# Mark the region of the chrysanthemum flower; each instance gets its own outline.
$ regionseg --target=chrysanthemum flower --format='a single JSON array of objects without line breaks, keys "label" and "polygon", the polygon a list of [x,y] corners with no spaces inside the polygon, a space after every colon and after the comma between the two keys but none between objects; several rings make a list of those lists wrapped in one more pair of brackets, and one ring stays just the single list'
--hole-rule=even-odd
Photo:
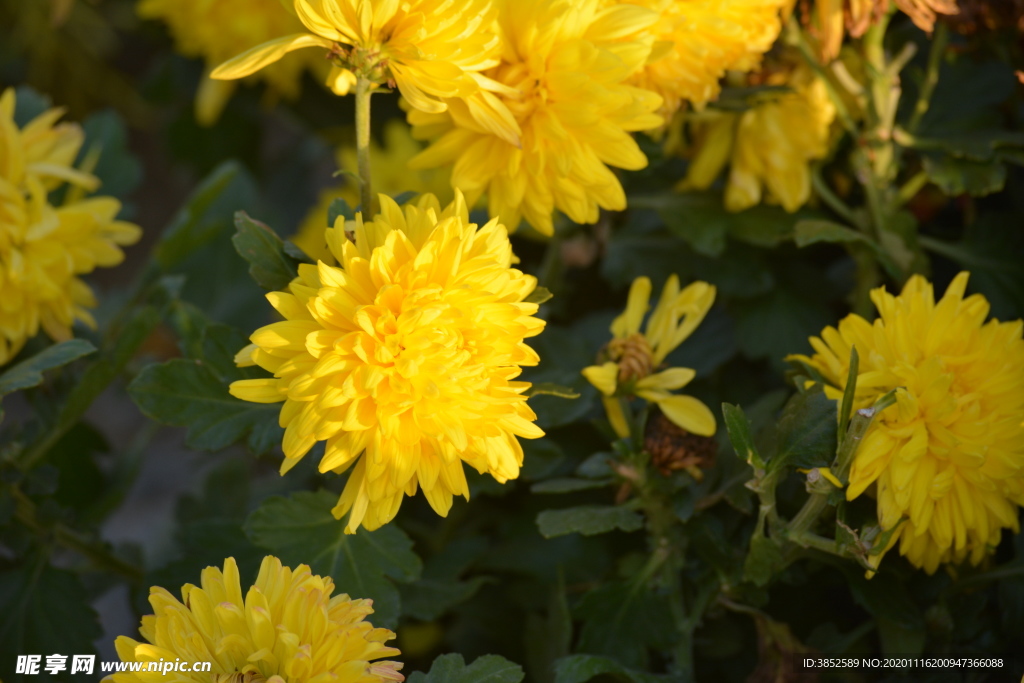
[{"label": "chrysanthemum flower", "polygon": [[334,513],[339,518],[351,511],[345,531],[353,534],[361,524],[371,531],[393,519],[405,495],[414,495],[420,486],[432,507],[443,516],[450,510],[453,495],[469,496],[463,462],[503,483],[518,476],[524,454],[516,437],[535,438],[543,436],[523,395],[530,383],[513,381],[523,366],[535,365],[540,359],[522,340],[540,333],[545,323],[533,316],[539,305],[523,301],[536,287],[536,279],[510,267],[514,258],[505,228],[494,219],[482,227],[470,223],[466,204],[459,192],[454,202],[443,210],[432,194],[403,207],[381,194],[382,212],[367,224],[358,213],[355,222],[326,230],[326,240],[340,267],[303,265],[288,292],[272,292],[267,299],[287,319],[256,331],[238,361],[254,363],[275,374],[273,378],[237,381],[230,386],[232,394],[245,400],[268,403],[285,401],[279,419],[285,428],[283,473],[296,464],[317,441],[327,441],[319,471],[354,469]]},{"label": "chrysanthemum flower", "polygon": [[501,88],[479,73],[498,64],[499,42],[490,0],[408,0],[404,2],[369,0],[293,0],[296,13],[308,31],[278,38],[253,48],[217,68],[212,75],[218,79],[234,79],[249,75],[275,62],[292,50],[310,47],[325,48],[337,61],[328,83],[337,94],[346,95],[356,82],[356,71],[372,77],[376,83],[394,83],[412,106],[426,112],[443,112],[447,107],[443,98],[464,98],[480,92],[471,112],[480,125],[497,133],[514,144],[518,141],[518,131],[509,113],[488,91]]},{"label": "chrysanthemum flower", "polygon": [[[200,58],[205,62],[206,70],[195,101],[196,118],[203,125],[211,125],[216,121],[234,90],[236,83],[212,80],[208,75],[213,68],[243,51],[288,32],[299,32],[303,28],[297,17],[279,0],[141,0],[136,9],[142,18],[161,20],[167,24],[179,52],[188,57]],[[326,75],[328,68],[318,55],[304,54],[285,59],[267,67],[259,75],[268,85],[273,93],[290,99],[299,96],[302,71],[307,68]]]},{"label": "chrysanthemum flower", "polygon": [[80,277],[96,268],[118,265],[125,256],[119,247],[137,242],[142,230],[132,224],[115,219],[122,205],[111,197],[75,198],[77,187],[67,192],[72,199],[59,207],[50,206],[47,193],[67,179],[87,188],[97,187],[98,179],[71,166],[84,139],[80,128],[71,124],[55,125],[62,112],[58,110],[47,111],[21,129],[14,123],[14,90],[7,90],[0,98],[0,364],[8,362],[41,327],[53,340],[69,340],[74,320],[96,325],[87,309],[96,305],[92,291]]},{"label": "chrysanthemum flower", "polygon": [[632,79],[636,85],[657,92],[664,100],[663,113],[668,117],[678,110],[684,100],[700,107],[717,97],[720,90],[719,82],[727,71],[746,71],[758,66],[761,55],[771,48],[781,29],[780,13],[787,0],[623,0],[629,3],[648,8],[658,14],[659,20],[648,30],[655,41],[654,51],[644,68]]},{"label": "chrysanthemum flower", "polygon": [[990,306],[981,294],[963,298],[969,274],[959,273],[937,304],[931,286],[921,275],[912,277],[897,297],[880,288],[871,293],[880,316],[873,324],[854,314],[810,341],[816,352],[812,357],[795,356],[819,371],[828,383],[826,394],[839,400],[844,390],[853,346],[860,356],[854,408],[867,407],[886,392],[896,389],[896,403],[876,417],[853,460],[846,497],[851,501],[869,490],[877,497],[878,520],[883,531],[895,530],[889,548],[899,542],[900,553],[915,565],[933,573],[940,563],[979,562],[998,545],[1003,527],[1018,531],[1018,506],[1024,503],[1024,348],[1021,322],[986,321]]},{"label": "chrysanthemum flower", "polygon": [[434,140],[433,145],[411,162],[415,169],[454,164],[452,182],[474,203],[486,191],[492,216],[500,216],[513,231],[523,217],[542,234],[553,235],[552,213],[557,208],[578,223],[596,223],[600,208],[619,211],[627,206],[623,189],[609,166],[632,170],[646,167],[647,159],[629,133],[659,127],[663,120],[655,114],[662,101],[655,93],[629,85],[627,80],[642,68],[651,48],[650,40],[622,40],[624,35],[638,33],[658,19],[656,13],[631,5],[602,6],[601,0],[498,0],[499,20],[504,40],[501,64],[485,74],[506,88],[500,95],[522,130],[521,147],[511,144],[479,125],[467,103],[453,102],[446,113],[436,115],[414,110],[408,115],[417,138]]},{"label": "chrysanthemum flower", "polygon": [[838,56],[845,32],[849,33],[851,37],[859,38],[887,12],[893,3],[911,18],[915,25],[927,32],[932,32],[938,14],[954,15],[959,12],[956,0],[817,0],[814,4],[812,31],[817,35],[820,46],[819,50],[824,61],[831,61]]},{"label": "chrysanthemum flower", "polygon": [[[405,192],[433,194],[443,206],[455,197],[450,182],[450,174],[441,169],[409,171],[408,162],[423,149],[423,144],[412,138],[409,127],[402,121],[390,120],[384,130],[384,143],[382,147],[371,141],[370,150],[374,187],[382,193],[393,197]],[[336,262],[327,245],[324,237],[329,208],[335,199],[344,199],[350,207],[357,207],[361,201],[358,184],[348,181],[343,185],[322,191],[316,206],[310,210],[292,241],[315,260],[321,260],[335,266]],[[349,146],[338,149],[338,168],[353,171],[357,168],[356,148]]]},{"label": "chrysanthemum flower", "polygon": [[713,183],[727,162],[730,166],[725,195],[725,206],[730,211],[742,211],[763,201],[781,204],[786,211],[793,212],[805,204],[810,197],[811,185],[809,163],[827,156],[831,125],[835,117],[835,110],[823,82],[802,64],[788,73],[784,71],[772,73],[762,80],[765,85],[786,85],[792,91],[777,95],[765,95],[744,112],[708,111],[696,115],[697,151],[681,188],[705,189]]},{"label": "chrysanthemum flower", "polygon": [[635,279],[630,289],[626,310],[611,324],[612,340],[601,353],[602,364],[585,368],[582,373],[604,396],[606,409],[613,427],[620,436],[628,436],[629,430],[617,397],[637,396],[657,405],[669,420],[686,431],[699,436],[712,436],[716,430],[716,421],[712,412],[700,401],[692,397],[669,393],[686,385],[695,377],[695,371],[688,368],[662,368],[666,357],[692,334],[713,305],[716,288],[702,281],[695,282],[680,291],[678,276],[672,275],[665,284],[661,297],[641,334],[640,329],[649,305],[651,282],[646,276]]},{"label": "chrysanthemum flower", "polygon": [[399,661],[375,661],[400,654],[398,649],[383,644],[396,636],[389,629],[375,628],[364,618],[373,613],[371,599],[351,599],[345,594],[332,596],[335,586],[330,578],[313,575],[306,564],[291,570],[273,556],[265,557],[254,585],[243,594],[235,558],[225,560],[223,572],[218,567],[207,567],[201,574],[201,587],[186,583],[182,588],[180,601],[162,587],[151,587],[149,601],[155,613],[143,617],[140,632],[146,643],[121,635],[114,644],[122,662],[211,662],[211,672],[175,672],[171,677],[160,671],[116,673],[108,678],[115,683],[151,683],[171,680],[185,682],[303,683],[317,681],[334,681],[338,683],[378,683],[404,680]]}]

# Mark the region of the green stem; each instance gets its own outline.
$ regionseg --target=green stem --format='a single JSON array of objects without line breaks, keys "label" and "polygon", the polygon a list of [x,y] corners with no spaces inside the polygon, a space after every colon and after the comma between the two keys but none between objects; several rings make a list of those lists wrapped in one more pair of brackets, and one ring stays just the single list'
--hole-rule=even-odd
[{"label": "green stem", "polygon": [[942,58],[944,54],[949,41],[949,28],[945,22],[937,22],[930,49],[926,73],[912,116],[906,129],[911,133],[915,132],[930,107],[931,98],[938,82]]},{"label": "green stem", "polygon": [[877,258],[870,248],[854,245],[849,250],[856,267],[856,279],[855,288],[852,297],[852,311],[858,315],[870,319],[873,305],[870,296],[872,290],[877,287],[881,279]]},{"label": "green stem", "polygon": [[356,131],[356,143],[361,195],[362,212],[365,221],[376,214],[372,189],[370,150],[371,131],[370,118],[372,82],[363,76],[359,76],[356,83],[355,98],[356,111],[355,115]]},{"label": "green stem", "polygon": [[928,174],[922,170],[909,179],[900,189],[897,196],[897,201],[900,206],[904,205],[912,199],[928,184],[929,180]]},{"label": "green stem", "polygon": [[100,544],[89,539],[84,535],[58,522],[48,526],[37,517],[35,504],[22,492],[13,486],[9,489],[16,503],[16,518],[25,526],[41,537],[51,536],[57,543],[80,554],[90,560],[97,568],[124,576],[134,582],[141,581],[143,574],[141,569],[116,557]]},{"label": "green stem", "polygon": [[812,185],[817,195],[836,213],[852,226],[857,227],[861,227],[850,207],[828,187],[821,175],[819,167],[813,169],[811,176]]}]

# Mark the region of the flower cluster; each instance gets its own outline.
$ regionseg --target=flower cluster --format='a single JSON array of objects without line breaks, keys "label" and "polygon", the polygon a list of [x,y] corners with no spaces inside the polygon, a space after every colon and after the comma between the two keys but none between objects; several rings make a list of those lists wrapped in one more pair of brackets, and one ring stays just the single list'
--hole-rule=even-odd
[{"label": "flower cluster", "polygon": [[714,182],[726,164],[730,166],[725,194],[725,205],[728,211],[741,211],[759,203],[764,192],[766,201],[781,204],[786,211],[794,212],[809,200],[811,189],[809,162],[827,156],[831,125],[836,113],[823,82],[805,65],[758,74],[761,85],[788,87],[787,93],[763,95],[744,112],[709,110],[696,115],[697,150],[681,188],[707,189]]},{"label": "flower cluster", "polygon": [[918,27],[927,32],[932,32],[938,14],[954,15],[959,12],[956,0],[834,0],[827,2],[815,2],[811,30],[817,35],[821,57],[827,62],[837,58],[846,31],[854,38],[861,37],[888,12],[893,4],[909,16]]},{"label": "flower cluster", "polygon": [[[61,109],[49,109],[21,128],[15,123],[15,92],[8,88],[0,98],[0,293],[0,364],[8,362],[41,327],[53,340],[69,340],[74,320],[95,324],[87,309],[97,305],[90,287],[79,277],[97,268],[118,265],[125,257],[120,247],[135,243],[142,234],[137,226],[116,219],[122,205],[114,198],[102,196],[83,198],[84,192],[97,189],[99,180],[74,166],[85,137],[79,125],[58,122],[63,113]],[[49,193],[69,183],[61,205],[51,205]]]},{"label": "flower cluster", "polygon": [[402,208],[382,194],[382,212],[367,223],[359,213],[353,223],[326,230],[326,242],[340,266],[302,265],[288,292],[272,292],[267,299],[286,319],[255,331],[238,362],[256,364],[274,374],[273,378],[236,381],[231,394],[246,400],[265,403],[284,402],[279,421],[285,428],[283,473],[296,464],[318,440],[327,442],[319,470],[340,472],[355,465],[334,514],[339,518],[351,511],[345,530],[353,534],[361,524],[371,531],[394,518],[405,494],[413,495],[420,486],[434,510],[446,516],[455,495],[469,496],[462,462],[501,481],[517,478],[524,454],[516,437],[535,438],[543,435],[522,393],[531,385],[514,381],[523,366],[536,365],[539,357],[522,340],[540,333],[545,323],[533,316],[539,305],[523,301],[536,287],[536,279],[510,267],[514,258],[505,228],[495,219],[481,227],[470,222],[464,197],[457,193],[454,203],[442,210],[436,198],[428,194]]},{"label": "flower cluster", "polygon": [[[137,7],[138,14],[144,18],[161,20],[167,24],[179,52],[189,57],[202,58],[206,66],[206,72],[200,85],[195,104],[196,118],[202,125],[211,125],[216,121],[234,90],[235,83],[211,80],[208,73],[219,64],[254,45],[268,41],[284,32],[301,32],[302,26],[297,17],[279,0],[219,0],[213,3],[206,0],[141,0]],[[299,92],[302,72],[306,69],[326,73],[324,60],[309,54],[280,61],[266,68],[259,76],[269,85],[271,93],[293,99]]]},{"label": "flower cluster", "polygon": [[703,403],[692,397],[669,393],[686,385],[695,377],[695,371],[688,368],[662,368],[666,357],[692,334],[711,308],[716,294],[715,288],[704,282],[695,282],[680,291],[678,276],[672,275],[666,283],[660,299],[648,321],[644,333],[640,330],[649,305],[651,282],[647,277],[636,278],[630,289],[626,310],[612,322],[613,339],[601,353],[602,364],[584,368],[583,375],[602,393],[609,419],[617,434],[623,438],[631,432],[618,398],[635,395],[655,404],[671,422],[690,433],[700,436],[712,436],[716,430],[715,417]]},{"label": "flower cluster", "polygon": [[841,399],[847,379],[852,348],[856,348],[860,357],[854,408],[868,407],[888,391],[896,390],[896,403],[877,416],[854,458],[846,496],[850,501],[869,491],[877,498],[878,521],[883,531],[893,531],[888,548],[898,544],[900,553],[931,574],[942,563],[979,562],[995,548],[1005,527],[1018,531],[1018,506],[1024,504],[1024,344],[1021,322],[987,321],[989,303],[980,295],[964,297],[969,274],[963,272],[955,278],[940,301],[935,301],[932,287],[922,276],[912,276],[898,297],[878,288],[871,293],[880,316],[873,324],[854,314],[810,340],[816,354],[795,357],[817,370],[829,382],[825,392],[832,398]]},{"label": "flower cluster", "polygon": [[[437,197],[441,204],[448,204],[454,197],[447,172],[434,169],[417,172],[408,171],[407,163],[422,150],[423,145],[411,137],[409,129],[402,121],[392,120],[385,127],[383,133],[383,147],[371,142],[370,156],[374,171],[373,177],[376,188],[382,193],[393,197],[405,192],[420,194],[429,193]],[[329,208],[335,199],[343,199],[351,207],[357,207],[360,202],[358,184],[347,181],[344,185],[322,191],[315,207],[310,210],[292,241],[315,260],[322,260],[331,265],[335,265],[336,261],[327,246],[324,236]],[[338,168],[351,171],[357,167],[356,150],[351,146],[340,148],[337,153]]]},{"label": "flower cluster", "polygon": [[[155,614],[143,616],[140,632],[146,643],[121,635],[114,644],[122,662],[211,662],[213,669],[206,673],[176,673],[177,680],[201,683],[233,681],[283,683],[330,680],[339,683],[379,683],[404,680],[399,661],[375,661],[401,653],[397,649],[383,644],[396,636],[389,629],[375,628],[364,619],[373,612],[372,601],[341,594],[332,596],[335,586],[330,578],[313,575],[306,564],[291,570],[273,556],[265,557],[255,582],[243,595],[238,568],[233,557],[225,560],[223,570],[209,566],[202,572],[200,588],[189,583],[182,587],[180,601],[162,587],[152,587],[149,600]],[[124,673],[112,674],[112,683],[140,683],[161,678],[160,672]]]}]

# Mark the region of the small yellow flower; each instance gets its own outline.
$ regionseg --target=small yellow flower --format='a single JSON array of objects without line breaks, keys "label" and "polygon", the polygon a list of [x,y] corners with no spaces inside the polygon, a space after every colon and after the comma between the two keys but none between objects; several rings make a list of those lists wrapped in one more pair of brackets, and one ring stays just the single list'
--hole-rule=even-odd
[{"label": "small yellow flower", "polygon": [[809,200],[811,188],[809,163],[826,156],[829,150],[830,129],[835,116],[835,109],[822,82],[805,66],[801,65],[788,73],[784,71],[770,74],[763,81],[768,85],[785,85],[793,90],[780,95],[765,95],[745,112],[709,111],[696,115],[697,151],[680,189],[705,189],[713,183],[728,162],[730,167],[725,194],[725,206],[730,211],[742,211],[764,201],[781,204],[787,212],[794,212]]},{"label": "small yellow flower", "polygon": [[[370,153],[373,175],[374,187],[382,193],[392,196],[405,192],[434,194],[442,205],[448,204],[454,197],[449,174],[441,170],[409,171],[408,162],[423,149],[423,145],[412,137],[408,126],[401,121],[390,120],[384,130],[384,148],[371,141]],[[322,260],[331,265],[337,264],[326,244],[324,235],[329,207],[335,199],[344,199],[350,207],[357,207],[361,201],[358,183],[347,182],[343,185],[322,191],[316,206],[310,210],[292,241],[315,260]],[[339,168],[353,171],[358,167],[355,147],[340,148],[337,155]]]},{"label": "small yellow flower", "polygon": [[645,277],[637,278],[630,288],[626,311],[612,322],[613,339],[601,354],[606,360],[603,364],[584,368],[583,375],[603,394],[612,426],[620,436],[627,436],[629,431],[617,397],[634,395],[656,404],[670,421],[697,436],[712,436],[716,430],[716,421],[712,412],[701,402],[693,397],[671,394],[672,390],[683,388],[695,377],[695,371],[688,368],[661,369],[666,357],[693,333],[712,306],[716,292],[714,287],[704,282],[694,282],[680,292],[678,278],[674,274],[668,280],[643,334],[640,329],[649,304],[652,283]]},{"label": "small yellow flower", "polygon": [[[71,327],[76,319],[92,326],[96,324],[87,309],[97,305],[90,287],[79,277],[97,268],[118,265],[125,256],[119,247],[136,242],[142,234],[138,226],[115,219],[122,205],[114,198],[104,196],[78,199],[79,192],[99,185],[97,178],[72,166],[84,139],[81,129],[72,123],[56,124],[63,112],[56,108],[43,113],[20,130],[14,121],[15,93],[9,88],[0,97],[0,365],[8,362],[41,327],[55,341],[71,339]],[[66,180],[77,184],[68,190],[65,204],[56,208],[49,203],[48,192],[61,186]]]},{"label": "small yellow flower", "polygon": [[646,65],[632,80],[636,85],[657,92],[664,100],[663,114],[669,118],[686,100],[700,107],[719,96],[720,88],[719,82],[727,71],[746,71],[756,67],[762,54],[771,48],[781,29],[781,11],[788,0],[622,0],[627,3],[642,6],[657,12],[659,20],[648,30],[655,42],[652,54]]},{"label": "small yellow flower", "polygon": [[878,288],[871,293],[880,316],[873,324],[856,315],[849,315],[835,328],[829,327],[810,341],[816,352],[812,357],[794,356],[818,370],[827,381],[826,394],[840,400],[845,387],[851,351],[855,346],[860,357],[854,408],[870,407],[876,399],[895,388],[897,402],[876,417],[855,456],[849,476],[848,501],[870,490],[877,499],[878,520],[883,531],[896,530],[888,547],[899,543],[901,555],[932,574],[941,563],[979,562],[997,546],[1003,527],[1018,531],[1018,506],[1024,503],[1024,360],[1023,322],[986,321],[990,305],[981,294],[963,298],[969,274],[959,273],[937,304],[931,286],[922,276],[912,276],[898,297]]},{"label": "small yellow flower", "polygon": [[309,47],[325,48],[336,60],[328,84],[339,95],[347,94],[356,82],[356,70],[378,83],[394,83],[413,108],[437,114],[446,110],[445,98],[465,98],[480,92],[479,105],[473,108],[473,115],[480,125],[496,132],[515,145],[518,141],[518,130],[508,111],[487,91],[501,88],[479,73],[497,64],[500,48],[490,0],[405,0],[293,0],[296,13],[308,31],[280,37],[253,48],[218,67],[211,76],[216,79],[237,79],[256,72],[294,50]]},{"label": "small yellow flower", "polygon": [[117,683],[150,683],[167,680],[201,683],[301,683],[330,680],[339,683],[379,683],[404,680],[401,662],[376,660],[401,654],[398,649],[383,644],[396,636],[389,629],[375,628],[364,619],[373,612],[371,599],[351,599],[345,593],[332,596],[335,586],[330,578],[313,575],[306,564],[292,570],[270,555],[262,563],[255,583],[243,594],[235,558],[226,558],[223,571],[216,567],[207,567],[201,574],[201,587],[186,583],[182,588],[180,601],[162,587],[151,587],[149,601],[155,613],[143,617],[140,632],[145,643],[120,635],[114,645],[122,662],[212,663],[210,672],[176,672],[170,677],[161,672],[116,673],[105,679]]},{"label": "small yellow flower", "polygon": [[[235,83],[210,80],[209,73],[217,65],[254,45],[268,41],[284,33],[302,31],[302,25],[294,14],[279,0],[141,0],[136,8],[140,17],[161,20],[166,23],[174,39],[177,50],[186,56],[204,59],[206,70],[197,93],[195,108],[197,120],[204,126],[215,123],[235,88]],[[268,67],[260,75],[275,94],[291,99],[299,95],[302,72],[307,68],[318,73],[327,73],[327,66],[319,56],[307,54],[283,60]]]},{"label": "small yellow flower", "polygon": [[553,235],[552,213],[557,208],[577,223],[595,223],[600,209],[621,210],[627,205],[623,188],[609,166],[632,170],[644,168],[648,161],[630,133],[660,126],[663,119],[654,113],[661,104],[660,96],[627,83],[630,77],[641,69],[650,51],[650,40],[622,40],[623,35],[639,32],[657,19],[656,13],[627,4],[603,8],[600,0],[497,0],[504,44],[500,64],[484,74],[502,87],[498,94],[522,131],[520,146],[481,126],[473,112],[480,104],[480,96],[453,103],[443,115],[411,110],[408,117],[417,138],[433,140],[433,144],[412,162],[413,169],[453,165],[452,181],[473,203],[486,192],[491,216],[499,216],[514,231],[523,217],[542,234]]},{"label": "small yellow flower", "polygon": [[317,441],[327,441],[319,471],[342,471],[355,465],[334,514],[339,519],[351,510],[345,531],[353,534],[361,524],[371,531],[393,519],[405,495],[414,495],[420,486],[434,510],[446,516],[454,495],[469,496],[463,462],[503,483],[518,476],[524,454],[516,437],[537,438],[543,435],[523,395],[530,383],[513,381],[523,366],[536,365],[540,358],[522,340],[540,333],[545,322],[533,317],[539,305],[523,301],[536,288],[536,279],[511,267],[513,256],[506,229],[494,219],[482,227],[470,223],[466,204],[460,193],[444,211],[432,194],[403,207],[381,194],[382,212],[367,224],[358,213],[355,222],[326,230],[326,241],[340,266],[302,264],[289,292],[272,292],[267,299],[287,319],[257,330],[237,360],[258,365],[274,374],[273,378],[236,381],[230,393],[245,400],[265,403],[284,402],[279,421],[285,428],[283,473],[296,464]]}]

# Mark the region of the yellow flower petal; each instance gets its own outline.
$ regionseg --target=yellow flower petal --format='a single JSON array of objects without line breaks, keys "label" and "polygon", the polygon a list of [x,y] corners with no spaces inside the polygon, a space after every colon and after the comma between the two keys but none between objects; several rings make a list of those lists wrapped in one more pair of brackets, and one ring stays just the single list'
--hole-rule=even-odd
[{"label": "yellow flower petal", "polygon": [[614,320],[611,326],[611,331],[616,338],[625,338],[632,334],[638,333],[644,316],[647,312],[651,291],[651,281],[646,277],[638,277],[632,283],[628,297],[626,311]]},{"label": "yellow flower petal", "polygon": [[585,376],[587,380],[606,396],[613,396],[616,390],[619,371],[619,366],[613,362],[607,362],[600,366],[590,366],[582,370],[582,374]]},{"label": "yellow flower petal", "polygon": [[694,370],[687,368],[670,368],[660,372],[656,373],[643,378],[637,381],[636,385],[637,395],[644,396],[644,392],[650,390],[672,390],[679,389],[690,383],[696,374]]},{"label": "yellow flower petal", "polygon": [[658,406],[669,420],[678,426],[694,434],[701,436],[713,436],[716,430],[716,421],[714,415],[707,406],[695,398],[688,396],[671,395],[656,402]]},{"label": "yellow flower petal", "polygon": [[214,69],[210,77],[217,80],[232,80],[246,77],[281,59],[286,54],[294,50],[310,47],[321,47],[329,50],[333,45],[331,41],[316,35],[299,33],[272,40],[251,49],[231,59]]}]

